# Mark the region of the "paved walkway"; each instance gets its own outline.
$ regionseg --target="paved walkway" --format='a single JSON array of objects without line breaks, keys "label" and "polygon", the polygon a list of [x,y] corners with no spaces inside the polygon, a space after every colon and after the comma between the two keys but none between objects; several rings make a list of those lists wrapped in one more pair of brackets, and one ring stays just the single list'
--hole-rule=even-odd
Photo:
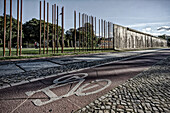
[{"label": "paved walkway", "polygon": [[28,83],[32,81],[40,80],[52,75],[53,74],[57,74],[70,71],[79,69],[84,68],[86,68],[100,64],[101,64],[112,61],[119,60],[125,58],[147,53],[152,52],[158,51],[160,49],[157,49],[153,50],[133,51],[126,52],[106,53],[95,54],[89,55],[83,55],[75,56],[63,57],[51,58],[47,58],[31,60],[27,60],[7,61],[0,61],[0,89],[21,84]]},{"label": "paved walkway", "polygon": [[103,96],[102,96],[96,100],[89,104],[84,107],[76,112],[77,113],[113,113],[117,112],[124,113],[124,112],[129,113],[135,112],[142,113],[170,113],[170,57],[166,59],[159,62],[148,70],[145,71],[139,74],[135,77],[129,80],[125,83],[113,89]]},{"label": "paved walkway", "polygon": [[[22,113],[26,112],[35,113],[60,113],[83,112],[123,112],[157,112],[169,112],[169,59],[162,61],[160,61],[170,56],[170,49],[163,49],[159,50],[136,55],[132,57],[120,57],[121,60],[114,61],[114,58],[109,58],[90,62],[80,63],[63,64],[60,68],[49,68],[48,67],[46,71],[45,68],[34,71],[28,71],[16,74],[16,76],[22,75],[30,77],[42,72],[46,75],[41,79],[37,78],[39,80],[33,79],[28,79],[28,83],[18,85],[20,84],[14,85],[10,83],[11,87],[0,89],[0,112],[5,113],[16,113],[20,112]],[[68,68],[71,69],[80,69],[75,71],[67,71],[63,73],[59,73],[48,76],[46,72],[51,71],[60,70],[64,70]],[[72,68],[66,67],[68,65],[74,67]],[[88,67],[85,69],[81,69],[81,67]],[[4,75],[4,76],[10,77],[10,73],[9,75]],[[33,75],[25,75],[29,73]],[[153,66],[156,62],[158,64]],[[19,63],[25,63],[23,62],[16,62]],[[99,64],[104,63],[106,64]],[[149,67],[154,66],[151,68]]]}]

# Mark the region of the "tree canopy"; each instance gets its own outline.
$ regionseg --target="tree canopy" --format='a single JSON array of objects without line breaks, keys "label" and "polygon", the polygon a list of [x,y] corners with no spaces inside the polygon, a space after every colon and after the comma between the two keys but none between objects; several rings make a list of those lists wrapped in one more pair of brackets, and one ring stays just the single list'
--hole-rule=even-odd
[{"label": "tree canopy", "polygon": [[[23,29],[23,43],[30,43],[39,42],[40,36],[40,20],[36,19],[37,18],[32,18],[32,19],[23,24],[22,31]],[[96,38],[94,34],[94,30],[92,33],[92,25],[90,23],[86,23],[84,26],[76,29],[76,41],[79,41],[79,35],[81,40],[80,46],[81,44],[81,47],[83,43],[82,43],[83,41],[88,43],[89,46],[91,46],[91,43],[90,43],[92,39],[91,36],[93,32],[94,41]],[[75,36],[74,29],[72,28],[68,30],[67,30],[64,35],[64,46],[69,47],[73,47],[74,45],[75,40],[74,39],[74,34]],[[16,45],[17,37],[17,20],[14,18],[12,18],[12,45],[14,46]],[[11,16],[7,15],[6,28],[6,41],[9,41],[10,27],[10,17]],[[2,28],[2,30],[0,30],[0,39],[3,40],[4,26],[4,17],[2,16],[0,16],[0,28]],[[52,46],[53,32],[52,33],[53,27],[51,23],[49,23],[49,42],[51,46]],[[62,40],[61,35],[62,31],[61,26],[58,26],[59,31],[59,47],[62,43]],[[42,41],[43,43],[44,31],[44,22],[42,19],[41,24],[42,22],[41,26],[42,33],[41,35]],[[87,35],[85,39],[83,40],[82,36],[84,35],[85,38],[85,32],[81,31],[84,30],[87,28]],[[46,31],[45,37],[47,38],[47,23],[45,23]],[[57,34],[57,30],[56,28],[56,32]],[[57,25],[56,26],[57,28]],[[57,39],[57,36],[56,37]]]}]

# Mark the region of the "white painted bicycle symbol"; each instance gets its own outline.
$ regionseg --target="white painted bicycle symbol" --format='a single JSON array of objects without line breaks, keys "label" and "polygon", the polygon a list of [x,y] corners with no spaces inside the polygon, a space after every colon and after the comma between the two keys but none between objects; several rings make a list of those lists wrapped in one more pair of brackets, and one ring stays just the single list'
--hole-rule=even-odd
[{"label": "white painted bicycle symbol", "polygon": [[[33,103],[37,106],[41,106],[49,103],[60,99],[66,97],[68,97],[75,94],[75,95],[80,96],[84,96],[94,94],[99,92],[105,89],[111,85],[111,81],[107,79],[100,79],[92,81],[88,83],[84,84],[82,83],[85,81],[85,77],[89,76],[88,75],[87,73],[77,73],[79,74],[74,74],[63,76],[54,80],[53,82],[54,84],[45,88],[36,91],[32,91],[26,92],[24,93],[28,96],[31,96],[37,93],[42,92],[48,96],[49,98],[49,100],[47,101],[43,101],[43,102],[39,99],[32,100]],[[68,93],[60,96],[58,96],[51,90],[53,89],[67,85],[73,83],[77,83]],[[100,84],[100,82],[106,82],[106,85],[101,88],[98,88]],[[91,91],[87,91],[94,88],[96,90]]]}]

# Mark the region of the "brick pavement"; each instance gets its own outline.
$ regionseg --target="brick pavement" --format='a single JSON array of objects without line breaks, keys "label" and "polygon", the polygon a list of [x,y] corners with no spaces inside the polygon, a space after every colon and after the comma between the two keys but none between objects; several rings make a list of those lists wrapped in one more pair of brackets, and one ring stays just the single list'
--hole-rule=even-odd
[{"label": "brick pavement", "polygon": [[150,68],[150,69],[143,72],[134,77],[123,84],[113,89],[103,96],[102,96],[96,100],[82,108],[75,112],[78,113],[125,113],[123,112],[130,113],[158,113],[160,112],[165,113],[169,113],[170,111],[170,57],[168,58],[163,60],[159,62]]}]

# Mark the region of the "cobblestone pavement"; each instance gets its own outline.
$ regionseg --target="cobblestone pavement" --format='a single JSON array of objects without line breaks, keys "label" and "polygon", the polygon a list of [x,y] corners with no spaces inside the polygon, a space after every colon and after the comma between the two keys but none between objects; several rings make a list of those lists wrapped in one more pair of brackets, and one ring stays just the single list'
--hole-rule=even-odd
[{"label": "cobblestone pavement", "polygon": [[125,113],[123,112],[130,113],[134,112],[143,113],[160,113],[158,112],[166,113],[170,113],[170,57],[168,58],[163,60],[159,62],[150,68],[150,69],[143,72],[139,74],[135,77],[122,84],[108,92],[106,95],[102,96],[93,102],[75,112],[78,113],[118,113]]},{"label": "cobblestone pavement", "polygon": [[[96,54],[88,55],[73,57],[67,57],[62,59],[71,59],[73,62],[70,61],[66,63],[67,62],[60,62],[61,58],[58,58],[50,59],[49,58],[45,59],[35,60],[31,61],[31,60],[12,62],[0,62],[0,66],[7,65],[6,67],[8,67],[13,66],[10,68],[15,69],[8,72],[9,74],[4,75],[0,74],[0,89],[6,88],[7,87],[14,86],[14,84],[23,83],[27,83],[34,79],[44,78],[47,76],[54,74],[58,74],[63,72],[67,72],[83,68],[91,67],[99,64],[103,64],[109,62],[119,60],[130,57],[151,52],[154,52],[158,50],[147,50],[143,51],[134,51],[115,53],[108,53]],[[59,64],[59,66],[55,67],[45,68],[37,69],[41,67],[38,67],[34,69],[36,70],[32,69],[30,70],[29,68],[33,68],[34,67],[29,67],[28,70],[28,71],[23,69],[19,64],[21,64],[25,63],[26,66],[28,65],[26,63],[33,63],[35,62],[43,62],[52,63],[55,65]],[[103,58],[100,60],[79,60],[75,61],[75,59],[83,58],[81,57],[85,58],[86,57],[95,59],[96,58]],[[0,68],[1,72],[8,71],[8,69],[1,69]],[[42,65],[44,64],[40,63],[38,64],[42,64]],[[54,62],[57,61],[58,63]],[[19,67],[20,71],[18,69]]]}]

